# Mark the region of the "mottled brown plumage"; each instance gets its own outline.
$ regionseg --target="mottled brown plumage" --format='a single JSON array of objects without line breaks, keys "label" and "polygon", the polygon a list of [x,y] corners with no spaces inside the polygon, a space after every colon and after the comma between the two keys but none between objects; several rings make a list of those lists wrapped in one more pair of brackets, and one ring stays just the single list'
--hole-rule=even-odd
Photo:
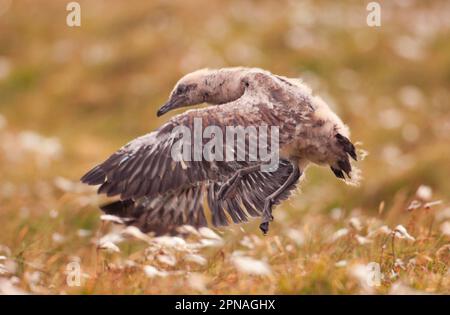
[{"label": "mottled brown plumage", "polygon": [[[261,228],[265,234],[272,217],[272,207],[285,200],[296,186],[300,177],[309,163],[329,165],[336,176],[343,179],[351,176],[352,168],[348,157],[356,158],[355,148],[348,138],[348,129],[320,98],[313,96],[308,88],[300,81],[275,75],[261,69],[239,68],[227,68],[218,70],[200,70],[183,77],[176,85],[167,103],[157,112],[159,116],[173,109],[207,102],[211,106],[187,111],[174,117],[158,129],[132,141],[83,176],[82,182],[92,185],[100,185],[98,192],[111,196],[119,196],[120,200],[101,207],[106,213],[128,218],[128,224],[133,224],[145,232],[152,231],[158,234],[174,231],[179,225],[188,224],[197,227],[206,226],[208,222],[204,206],[211,212],[211,223],[215,226],[225,226],[231,221],[235,223],[247,221],[249,216],[262,216]],[[279,127],[280,162],[275,171],[264,171],[258,168],[264,161],[195,161],[177,162],[171,158],[171,149],[178,137],[172,132],[177,126],[184,126],[192,130],[195,118],[202,118],[203,127],[214,125],[221,127],[239,125],[244,127],[266,125]]]}]

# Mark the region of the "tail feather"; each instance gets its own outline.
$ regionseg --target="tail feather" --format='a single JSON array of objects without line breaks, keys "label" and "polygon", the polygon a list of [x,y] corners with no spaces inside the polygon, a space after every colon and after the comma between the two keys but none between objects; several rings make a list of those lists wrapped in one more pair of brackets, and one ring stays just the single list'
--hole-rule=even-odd
[{"label": "tail feather", "polygon": [[348,154],[356,161],[357,161],[357,156],[356,152],[355,147],[348,138],[338,133],[336,136],[335,136],[339,144],[343,147],[344,151]]},{"label": "tail feather", "polygon": [[340,178],[345,180],[345,174],[350,180],[352,173],[352,166],[349,157],[357,161],[357,156],[356,152],[355,147],[348,138],[338,133],[335,136],[336,140],[343,152],[340,159],[336,163],[336,165],[330,165],[331,170],[332,170],[336,177]]}]

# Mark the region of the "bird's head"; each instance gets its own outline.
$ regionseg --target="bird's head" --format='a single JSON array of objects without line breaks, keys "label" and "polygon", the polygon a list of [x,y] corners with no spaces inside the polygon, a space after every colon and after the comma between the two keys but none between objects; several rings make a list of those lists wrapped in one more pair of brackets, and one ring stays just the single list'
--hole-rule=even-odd
[{"label": "bird's head", "polygon": [[176,84],[170,95],[169,100],[157,111],[157,116],[161,116],[169,111],[174,109],[203,103],[216,104],[221,104],[232,101],[240,97],[244,92],[246,86],[246,82],[243,78],[244,70],[239,68],[229,68],[218,70],[203,69],[188,74],[181,78]]}]

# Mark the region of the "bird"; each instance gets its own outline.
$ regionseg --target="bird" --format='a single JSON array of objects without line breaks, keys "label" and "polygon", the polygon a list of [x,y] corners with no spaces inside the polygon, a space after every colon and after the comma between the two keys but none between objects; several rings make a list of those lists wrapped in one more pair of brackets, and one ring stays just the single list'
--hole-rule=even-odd
[{"label": "bird", "polygon": [[[121,217],[126,225],[135,226],[143,232],[158,235],[177,233],[184,224],[199,228],[209,226],[220,227],[247,222],[253,217],[261,218],[259,227],[265,236],[269,232],[269,223],[274,220],[273,209],[293,194],[309,165],[328,166],[336,178],[350,182],[354,171],[351,160],[358,161],[355,145],[350,141],[350,130],[320,97],[313,95],[312,90],[300,79],[281,76],[259,68],[231,67],[218,69],[202,69],[186,74],[175,85],[167,101],[156,113],[158,117],[175,110],[203,104],[208,106],[192,108],[174,116],[155,130],[129,142],[81,177],[81,182],[90,185],[100,185],[97,192],[117,199],[99,207],[104,213]],[[278,158],[275,169],[265,169],[261,167],[264,163],[260,158],[250,161],[247,154],[245,159],[240,161],[233,160],[211,161],[204,158],[184,161],[175,159],[171,153],[180,136],[173,133],[179,126],[192,131],[196,120],[201,120],[202,127],[217,126],[222,129],[228,126],[276,126],[278,130]],[[231,144],[234,153],[238,149],[235,144]],[[247,135],[244,141],[250,141]]]}]

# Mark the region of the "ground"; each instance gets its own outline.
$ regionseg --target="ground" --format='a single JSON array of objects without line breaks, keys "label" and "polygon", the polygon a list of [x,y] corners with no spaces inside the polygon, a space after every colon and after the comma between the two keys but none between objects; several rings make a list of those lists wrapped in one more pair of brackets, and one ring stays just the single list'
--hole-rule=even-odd
[{"label": "ground", "polygon": [[[450,293],[450,210],[449,205],[450,141],[450,9],[448,1],[382,1],[380,27],[369,27],[366,22],[368,1],[222,1],[128,1],[126,6],[120,1],[81,1],[81,27],[67,27],[65,1],[21,1],[0,1],[0,217],[0,293],[113,294],[162,293],[259,294]],[[308,169],[299,191],[274,211],[275,218],[268,236],[260,235],[258,220],[228,229],[194,231],[187,228],[185,238],[170,237],[156,238],[145,236],[132,229],[123,231],[107,217],[102,218],[97,206],[106,200],[78,182],[83,173],[128,141],[161,125],[170,116],[157,118],[155,114],[180,76],[195,69],[238,65],[261,67],[282,75],[301,78],[335,110],[352,131],[351,139],[369,154],[358,164],[363,178],[359,186],[350,186],[335,178],[329,169],[316,167]]]}]

